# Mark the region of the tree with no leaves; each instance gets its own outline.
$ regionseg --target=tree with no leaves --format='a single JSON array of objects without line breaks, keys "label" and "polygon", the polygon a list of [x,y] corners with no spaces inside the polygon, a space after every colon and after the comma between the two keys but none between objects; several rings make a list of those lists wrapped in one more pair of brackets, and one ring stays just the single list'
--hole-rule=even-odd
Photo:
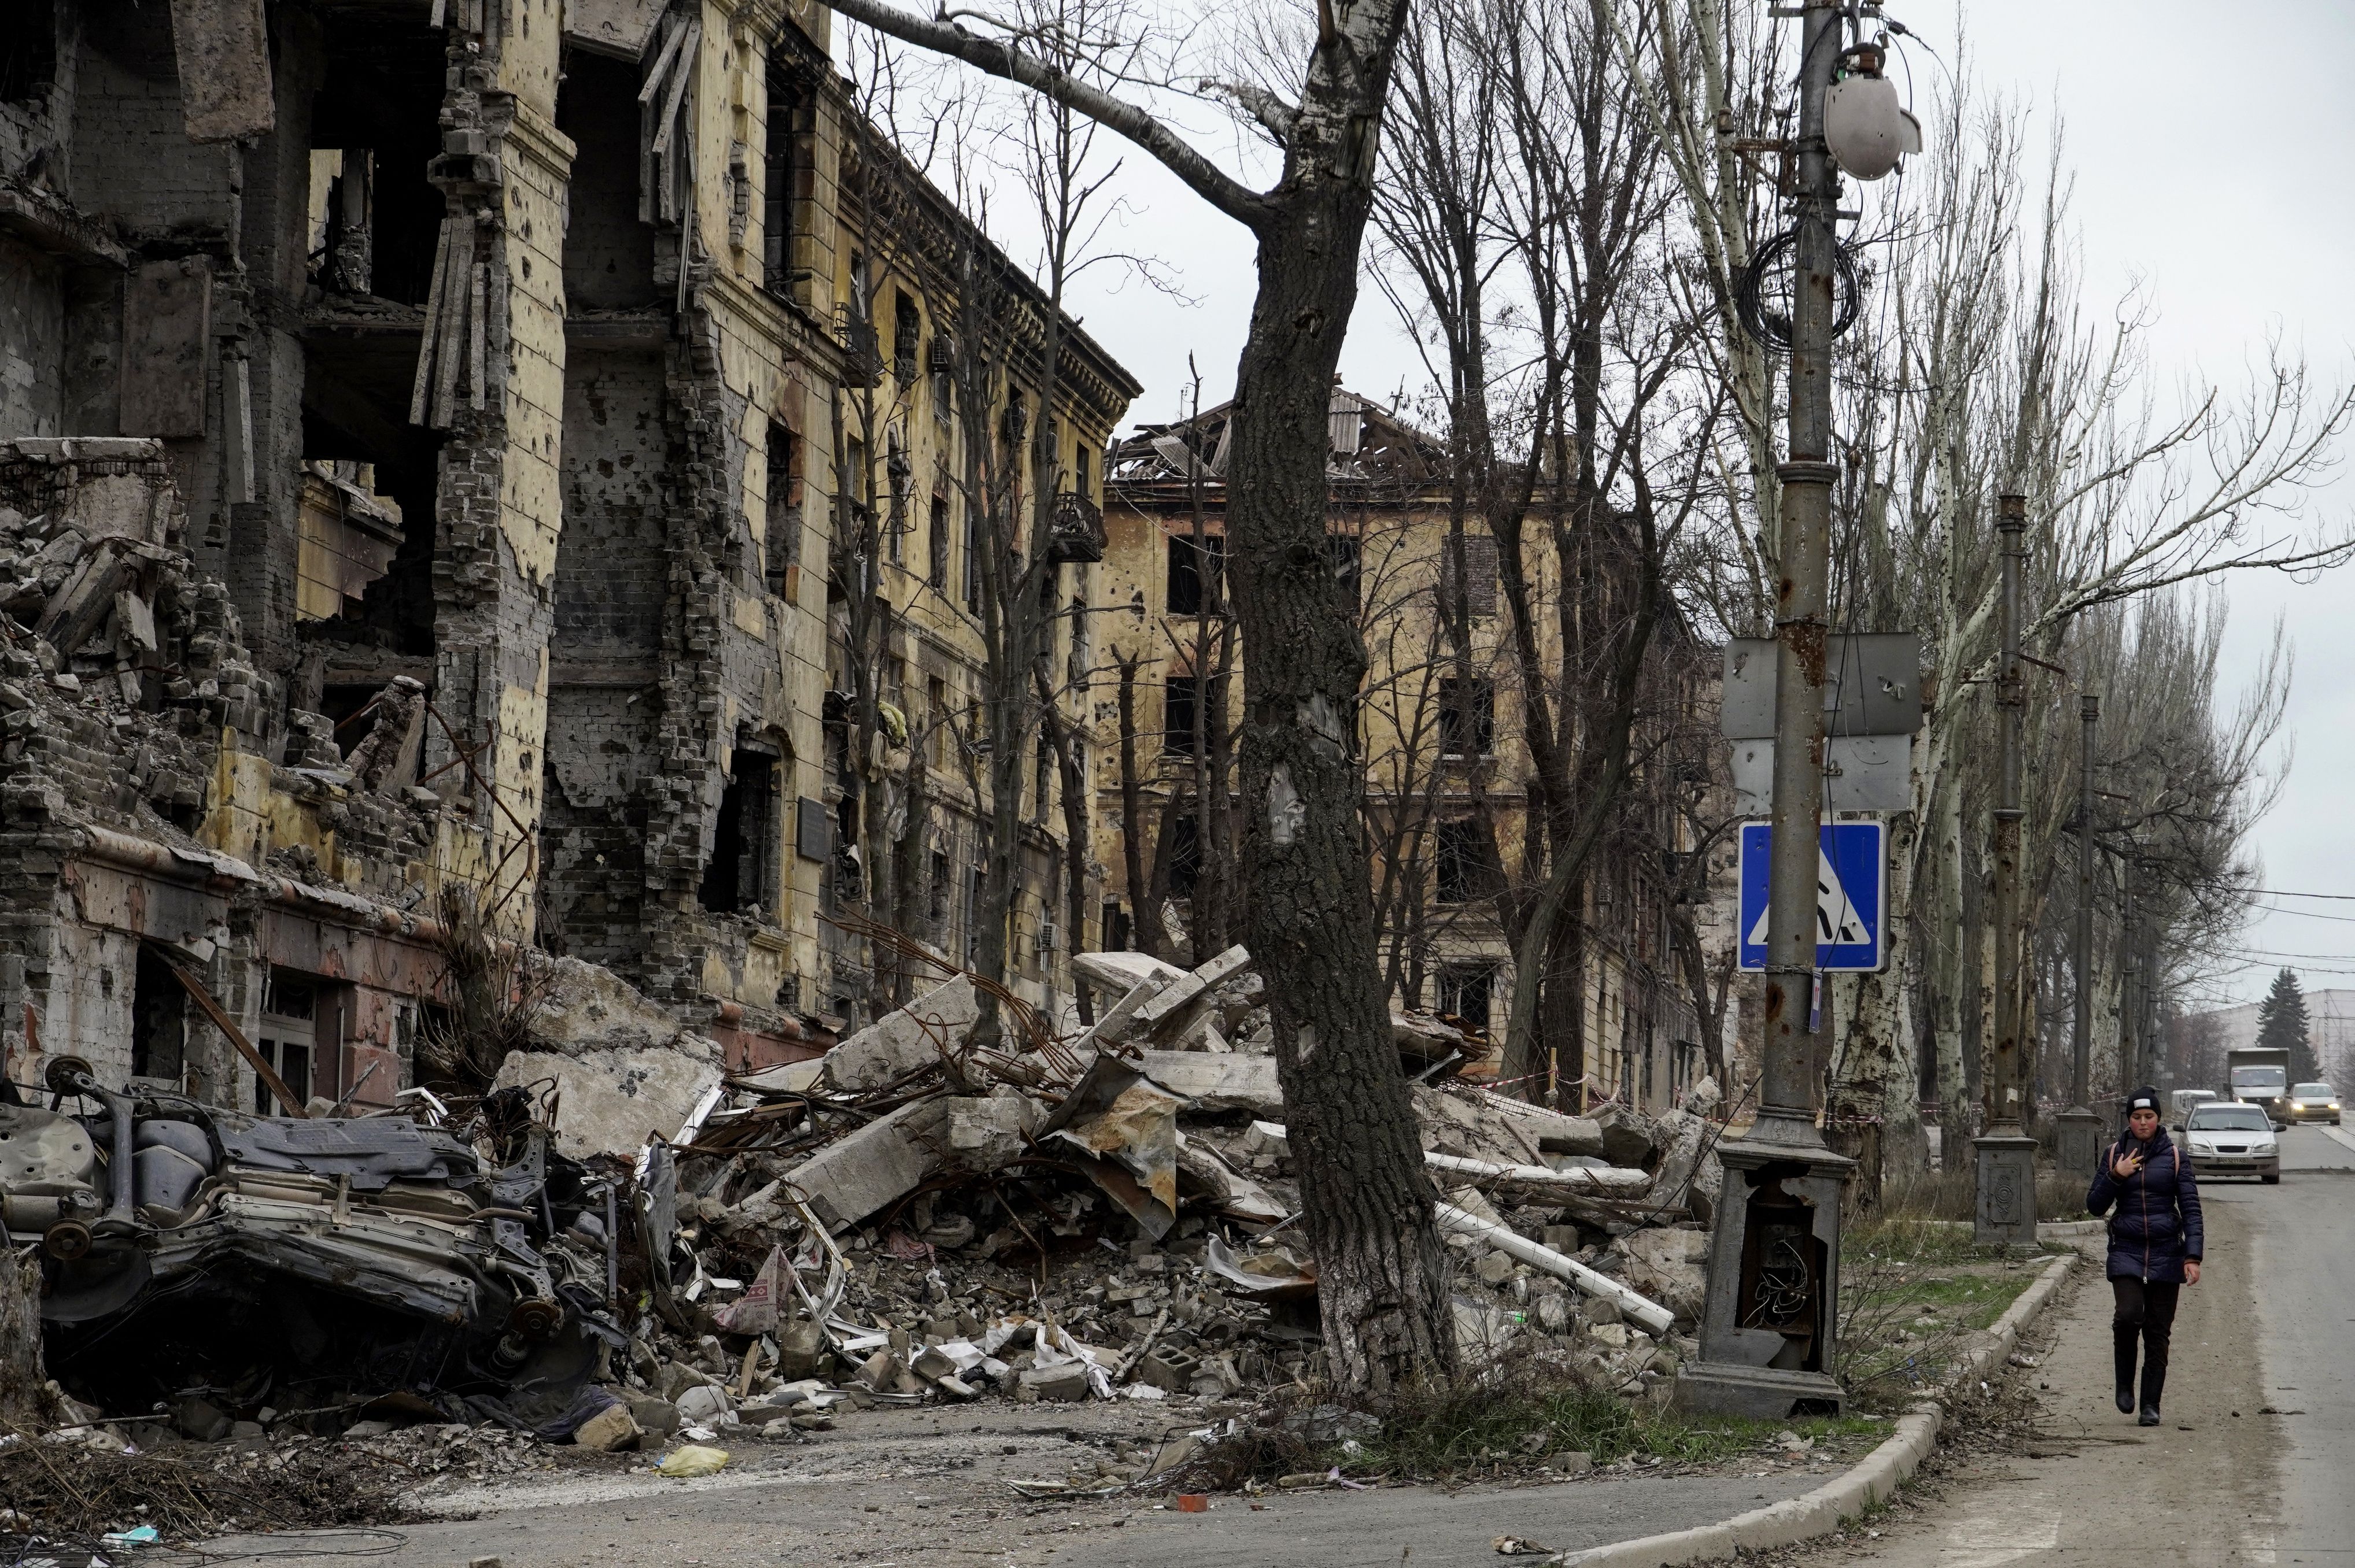
[{"label": "tree with no leaves", "polygon": [[1380,976],[1352,715],[1368,658],[1326,554],[1328,392],[1358,291],[1359,253],[1372,202],[1380,124],[1406,13],[1404,0],[1321,0],[1295,101],[1252,83],[1219,84],[1282,154],[1280,178],[1258,191],[1231,176],[1147,110],[1062,64],[1019,27],[958,12],[1003,37],[912,14],[880,0],[834,0],[840,16],[1032,90],[1092,119],[1138,145],[1258,240],[1259,289],[1237,377],[1238,428],[1231,459],[1228,565],[1241,639],[1250,651],[1240,746],[1244,855],[1254,881],[1244,936],[1266,980],[1279,1074],[1301,1178],[1304,1226],[1319,1262],[1321,1312],[1332,1378],[1342,1390],[1380,1397],[1415,1375],[1452,1371],[1455,1359],[1444,1255],[1409,1098],[1400,1075]]}]

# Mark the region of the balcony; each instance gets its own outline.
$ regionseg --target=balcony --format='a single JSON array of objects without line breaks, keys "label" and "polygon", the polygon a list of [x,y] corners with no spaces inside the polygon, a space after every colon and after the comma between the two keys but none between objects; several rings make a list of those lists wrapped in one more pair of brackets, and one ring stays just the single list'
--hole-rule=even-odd
[{"label": "balcony", "polygon": [[1107,542],[1101,508],[1082,494],[1066,492],[1056,496],[1049,558],[1055,563],[1100,562],[1103,557]]}]

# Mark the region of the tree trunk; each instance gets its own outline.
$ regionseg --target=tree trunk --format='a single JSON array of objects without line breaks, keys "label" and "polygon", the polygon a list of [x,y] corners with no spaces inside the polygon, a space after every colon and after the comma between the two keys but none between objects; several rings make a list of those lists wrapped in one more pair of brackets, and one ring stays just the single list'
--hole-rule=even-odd
[{"label": "tree trunk", "polygon": [[1122,835],[1126,891],[1132,908],[1133,940],[1137,950],[1156,958],[1166,957],[1166,943],[1157,899],[1154,895],[1144,856],[1143,787],[1138,767],[1135,698],[1140,661],[1134,655],[1118,658],[1118,726]]},{"label": "tree trunk", "polygon": [[[1229,532],[1236,608],[1247,656],[1241,753],[1244,862],[1252,868],[1247,942],[1265,980],[1278,1071],[1298,1165],[1305,1226],[1318,1262],[1324,1341],[1337,1384],[1379,1396],[1455,1366],[1452,1309],[1429,1181],[1382,995],[1359,803],[1363,784],[1353,717],[1368,656],[1327,561],[1326,464],[1331,378],[1354,301],[1376,121],[1367,114],[1341,145],[1293,150],[1281,206],[1260,229],[1260,291],[1239,372]],[[1389,49],[1371,67],[1387,76]],[[1331,178],[1328,159],[1350,176]]]},{"label": "tree trunk", "polygon": [[47,1393],[40,1306],[43,1280],[39,1260],[0,1254],[0,1429],[36,1433],[55,1424],[51,1395]]}]

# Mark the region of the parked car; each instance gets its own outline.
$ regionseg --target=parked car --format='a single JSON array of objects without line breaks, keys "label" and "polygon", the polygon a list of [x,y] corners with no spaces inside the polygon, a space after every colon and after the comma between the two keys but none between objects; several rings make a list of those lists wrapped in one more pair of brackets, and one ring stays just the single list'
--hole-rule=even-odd
[{"label": "parked car", "polygon": [[2293,1085],[2286,1119],[2292,1124],[2324,1120],[2334,1126],[2340,1125],[2341,1117],[2339,1102],[2335,1089],[2327,1083],[2311,1082]]},{"label": "parked car", "polygon": [[2275,1128],[2266,1111],[2258,1106],[2228,1102],[2211,1102],[2193,1107],[2185,1125],[2186,1140],[2195,1170],[2203,1177],[2231,1174],[2256,1175],[2266,1184],[2278,1184],[2281,1179],[2279,1146]]}]

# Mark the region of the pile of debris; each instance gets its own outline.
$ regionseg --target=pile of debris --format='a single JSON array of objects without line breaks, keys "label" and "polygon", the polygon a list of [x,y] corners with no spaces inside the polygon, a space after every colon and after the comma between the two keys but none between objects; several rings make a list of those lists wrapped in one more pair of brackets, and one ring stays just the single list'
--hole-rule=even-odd
[{"label": "pile of debris", "polygon": [[[1297,1227],[1297,1187],[1259,979],[1238,947],[1189,971],[1133,953],[1081,954],[1074,967],[1114,1003],[1085,1031],[1062,1036],[1006,991],[963,972],[815,1059],[731,1076],[719,1050],[594,967],[559,960],[546,978],[552,1012],[477,1099],[406,1090],[395,1112],[347,1118],[241,1117],[151,1091],[109,1091],[69,1060],[51,1064],[52,1107],[0,1104],[11,1146],[28,1151],[5,1185],[9,1229],[44,1252],[41,1309],[68,1440],[118,1454],[196,1448],[223,1475],[276,1471],[322,1450],[410,1477],[478,1478],[548,1463],[548,1441],[596,1452],[809,1438],[857,1410],[941,1401],[1220,1401],[1315,1383],[1321,1369],[1316,1266]],[[1486,1044],[1441,1019],[1401,1013],[1393,1024],[1456,1269],[1458,1340],[1474,1357],[1541,1349],[1633,1398],[1672,1373],[1700,1307],[1709,1209],[1718,1183],[1711,1122],[1688,1109],[1654,1120],[1613,1106],[1583,1118],[1508,1098],[1449,1075]]]},{"label": "pile of debris", "polygon": [[[938,1400],[1220,1399],[1312,1379],[1320,1369],[1316,1266],[1296,1227],[1297,1194],[1260,978],[1240,947],[1188,971],[1135,952],[1078,954],[1074,974],[1114,1002],[1075,1037],[1059,1037],[1012,997],[963,973],[811,1061],[718,1081],[696,1101],[674,1138],[652,1140],[636,1154],[646,1255],[659,1279],[621,1393],[642,1431],[707,1439],[733,1428],[783,1438],[828,1422],[837,1409]],[[1712,1085],[1657,1120],[1613,1106],[1584,1118],[1490,1093],[1448,1075],[1487,1054],[1480,1037],[1431,1015],[1399,1013],[1392,1022],[1458,1271],[1458,1337],[1476,1357],[1534,1337],[1632,1396],[1671,1376],[1701,1307],[1710,1208],[1718,1189]]]}]

